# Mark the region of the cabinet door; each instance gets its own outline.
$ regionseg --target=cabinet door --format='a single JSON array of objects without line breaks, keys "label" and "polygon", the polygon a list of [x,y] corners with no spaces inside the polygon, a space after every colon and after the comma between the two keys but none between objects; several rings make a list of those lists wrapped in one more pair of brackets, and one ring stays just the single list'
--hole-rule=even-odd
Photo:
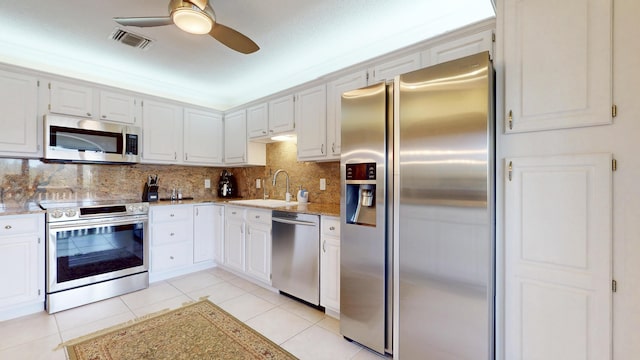
[{"label": "cabinet door", "polygon": [[93,117],[93,88],[86,86],[55,81],[51,81],[49,84],[50,95],[49,110],[50,113],[62,114],[85,117]]},{"label": "cabinet door", "polygon": [[244,261],[245,241],[245,226],[241,210],[235,209],[227,209],[227,213],[225,215],[225,240],[224,245],[225,259],[224,264],[230,268],[241,272],[245,271]]},{"label": "cabinet door", "polygon": [[168,163],[177,163],[182,157],[182,120],[183,116],[181,107],[175,105],[153,101],[145,100],[143,104],[143,152],[142,156],[143,162],[151,163],[155,162]]},{"label": "cabinet door", "polygon": [[223,135],[223,122],[221,114],[191,109],[184,109],[184,157],[183,159],[185,163],[190,163],[206,165],[218,165],[222,164],[223,143],[222,139]]},{"label": "cabinet door", "polygon": [[280,133],[293,131],[295,127],[294,108],[294,95],[288,95],[283,97],[270,101],[268,107],[269,116],[268,120],[269,126],[269,136]]},{"label": "cabinet door", "polygon": [[340,306],[340,239],[332,236],[323,236],[321,254],[321,300],[321,305],[335,312],[339,312]]},{"label": "cabinet door", "polygon": [[612,187],[610,154],[590,154],[585,155],[516,158],[506,159],[507,177],[505,181],[505,359],[610,359],[612,339]]},{"label": "cabinet door", "polygon": [[422,60],[423,67],[431,66],[448,61],[457,59],[479,53],[484,51],[488,51],[490,55],[490,59],[493,59],[493,30],[486,30],[479,33],[467,36],[438,45],[434,46],[423,53]]},{"label": "cabinet door", "polygon": [[570,0],[564,1],[546,0],[534,1],[508,0],[504,5],[505,122],[506,132],[519,132],[607,124],[612,122],[612,0]]},{"label": "cabinet door", "polygon": [[271,283],[271,224],[255,223],[252,222],[247,224],[246,249],[246,273],[251,276],[259,280],[269,284]]},{"label": "cabinet door", "polygon": [[247,126],[248,134],[249,138],[259,138],[263,137],[268,136],[268,103],[263,103],[258,105],[247,108]]},{"label": "cabinet door", "polygon": [[303,160],[324,159],[327,153],[326,142],[326,85],[321,85],[301,92],[296,96],[295,113],[297,125],[297,133],[298,139],[297,141],[298,159]]},{"label": "cabinet door", "polygon": [[37,79],[34,77],[2,71],[0,71],[0,110],[1,108],[0,118],[0,155],[39,156],[38,136],[39,130],[37,115],[38,93]]},{"label": "cabinet door", "polygon": [[213,237],[214,249],[214,261],[218,264],[224,264],[224,236],[225,232],[224,211],[224,206],[218,205],[214,205],[214,214],[213,225],[214,233]]},{"label": "cabinet door", "polygon": [[100,91],[100,119],[125,123],[134,124],[136,121],[136,99],[130,95],[105,91]]},{"label": "cabinet door", "polygon": [[419,69],[421,66],[421,53],[415,53],[393,60],[380,64],[374,66],[372,70],[372,80],[368,81],[371,84],[393,79],[395,76]]},{"label": "cabinet door", "polygon": [[205,261],[214,261],[215,247],[217,209],[214,205],[210,204],[208,205],[198,205],[194,206],[194,247],[193,251],[194,263]]},{"label": "cabinet door", "polygon": [[14,236],[0,237],[0,309],[6,307],[36,300],[38,300],[40,291],[39,284],[39,272],[45,263],[39,264],[39,239],[37,235],[29,234]]},{"label": "cabinet door", "polygon": [[364,87],[367,85],[366,71],[362,71],[345,76],[333,81],[328,84],[327,93],[327,124],[326,128],[327,134],[327,159],[339,159],[341,152],[341,99],[344,92]]},{"label": "cabinet door", "polygon": [[247,160],[247,143],[246,120],[246,110],[241,110],[229,114],[225,114],[224,125],[225,142],[224,161],[225,164],[244,164]]}]

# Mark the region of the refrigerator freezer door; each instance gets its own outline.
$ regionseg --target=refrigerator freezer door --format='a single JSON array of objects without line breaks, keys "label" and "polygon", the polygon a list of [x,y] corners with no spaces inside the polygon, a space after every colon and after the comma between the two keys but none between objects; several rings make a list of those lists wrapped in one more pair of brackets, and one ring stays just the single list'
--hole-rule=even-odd
[{"label": "refrigerator freezer door", "polygon": [[402,359],[490,359],[493,354],[493,323],[494,183],[492,70],[487,53],[482,53],[399,76],[398,115],[395,125],[398,132],[399,182],[397,225],[399,287],[398,322],[399,332],[395,351]]}]

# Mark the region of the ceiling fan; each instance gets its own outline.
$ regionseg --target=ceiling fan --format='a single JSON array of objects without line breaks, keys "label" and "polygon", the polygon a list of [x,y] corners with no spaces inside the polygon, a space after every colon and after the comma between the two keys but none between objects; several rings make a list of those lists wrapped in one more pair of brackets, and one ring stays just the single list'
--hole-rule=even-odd
[{"label": "ceiling fan", "polygon": [[162,26],[174,24],[184,31],[193,34],[208,34],[226,46],[236,51],[246,54],[252,53],[260,49],[258,45],[246,36],[231,28],[221,24],[216,21],[215,13],[210,5],[208,0],[170,0],[168,8],[169,10],[169,16],[148,17],[114,17],[113,20],[120,24],[125,26],[148,27]]}]

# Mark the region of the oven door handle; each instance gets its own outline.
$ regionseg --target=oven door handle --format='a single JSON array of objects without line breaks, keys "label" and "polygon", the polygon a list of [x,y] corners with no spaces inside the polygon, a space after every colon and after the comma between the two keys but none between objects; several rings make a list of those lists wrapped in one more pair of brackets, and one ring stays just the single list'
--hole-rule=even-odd
[{"label": "oven door handle", "polygon": [[143,222],[148,222],[148,216],[143,215],[141,216],[131,216],[115,218],[90,219],[84,220],[77,220],[62,222],[53,223],[49,223],[49,228],[52,229],[68,228],[85,227],[95,225],[112,225],[133,224]]}]

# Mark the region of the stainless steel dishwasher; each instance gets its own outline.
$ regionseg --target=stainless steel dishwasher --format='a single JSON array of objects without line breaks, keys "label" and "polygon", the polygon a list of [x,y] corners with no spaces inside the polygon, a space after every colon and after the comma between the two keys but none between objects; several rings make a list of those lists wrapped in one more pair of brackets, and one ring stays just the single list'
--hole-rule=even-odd
[{"label": "stainless steel dishwasher", "polygon": [[294,213],[274,210],[272,214],[272,286],[287,294],[305,301],[313,305],[319,306],[319,256],[320,252],[319,229],[319,216],[315,215]]}]

